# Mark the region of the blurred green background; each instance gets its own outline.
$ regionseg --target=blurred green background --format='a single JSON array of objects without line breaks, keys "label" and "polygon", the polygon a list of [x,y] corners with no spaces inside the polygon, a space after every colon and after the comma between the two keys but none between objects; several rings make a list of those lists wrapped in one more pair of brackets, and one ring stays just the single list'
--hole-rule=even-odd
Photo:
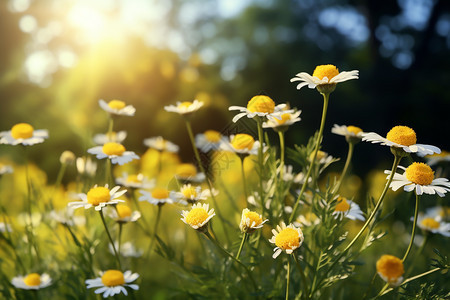
[{"label": "blurred green background", "polygon": [[[115,127],[128,131],[127,148],[141,154],[146,150],[141,140],[150,136],[161,135],[181,146],[181,157],[188,162],[193,160],[188,138],[183,129],[182,120],[164,111],[163,106],[179,101],[202,100],[207,104],[192,122],[196,133],[208,129],[222,130],[229,127],[233,113],[227,111],[229,105],[245,105],[252,96],[262,93],[271,96],[277,103],[288,102],[302,111],[302,121],[287,132],[288,144],[304,144],[319,126],[322,103],[321,97],[316,91],[305,88],[299,92],[289,80],[300,71],[311,73],[317,64],[334,64],[342,71],[360,69],[360,79],[339,85],[331,97],[323,148],[333,156],[345,157],[347,149],[343,139],[330,133],[333,124],[357,125],[365,131],[374,131],[384,135],[394,125],[407,125],[416,130],[419,142],[450,149],[448,112],[450,107],[450,1],[439,0],[357,1],[333,0],[271,1],[249,0],[166,0],[162,1],[142,0],[77,0],[0,0],[0,31],[2,43],[0,50],[0,130],[9,130],[15,123],[30,122],[36,129],[47,128],[51,138],[29,154],[53,179],[59,167],[58,156],[63,151],[69,149],[80,157],[91,144],[91,134],[106,132],[107,116],[98,106],[98,99],[120,99],[138,108],[134,118],[119,118]],[[362,177],[374,168],[387,168],[390,163],[388,149],[363,143],[357,147],[352,170]],[[20,160],[12,146],[1,146],[1,156]]]}]

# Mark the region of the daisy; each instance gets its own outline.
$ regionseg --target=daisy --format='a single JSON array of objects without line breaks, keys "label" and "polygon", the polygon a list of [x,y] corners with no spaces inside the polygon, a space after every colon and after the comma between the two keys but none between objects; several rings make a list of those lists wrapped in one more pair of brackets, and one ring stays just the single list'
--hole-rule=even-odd
[{"label": "daisy", "polygon": [[132,211],[131,209],[128,205],[119,203],[115,207],[110,210],[110,215],[116,222],[121,223],[135,222],[141,217],[141,213],[138,211]]},{"label": "daisy", "polygon": [[339,126],[341,125],[334,124],[334,125],[331,131],[332,133],[343,136],[346,138],[347,142],[352,143],[359,142],[362,138],[363,133],[364,133],[361,128],[355,126],[349,125],[350,126],[343,125]]},{"label": "daisy", "polygon": [[107,143],[110,142],[121,143],[126,139],[127,135],[126,131],[122,131],[116,132],[112,131],[111,133],[101,134],[96,134],[93,138],[94,143],[98,145],[102,145]]},{"label": "daisy", "polygon": [[274,259],[278,257],[281,252],[284,251],[288,254],[292,254],[295,250],[301,246],[304,240],[303,231],[298,227],[296,227],[292,224],[286,226],[283,221],[280,226],[278,224],[276,230],[272,228],[273,237],[268,241],[276,245],[273,256]]},{"label": "daisy", "polygon": [[450,216],[450,207],[442,206],[437,206],[429,208],[426,211],[426,215],[430,217],[434,218],[439,221],[444,220],[448,220]]},{"label": "daisy", "polygon": [[106,103],[103,99],[99,100],[99,104],[102,109],[112,115],[133,116],[134,116],[136,109],[131,105],[126,105],[125,101],[117,100],[113,100],[108,103]]},{"label": "daisy", "polygon": [[120,202],[125,202],[124,200],[116,199],[126,193],[127,190],[118,191],[120,188],[120,186],[117,186],[110,190],[109,189],[107,184],[103,187],[99,187],[96,185],[89,190],[87,194],[81,193],[77,196],[83,201],[70,202],[68,205],[74,209],[82,207],[86,209],[93,207],[98,211],[107,205],[117,204]]},{"label": "daisy", "polygon": [[363,213],[360,208],[359,205],[354,202],[343,197],[338,197],[337,204],[333,213],[336,219],[344,217],[348,218],[352,220],[358,220],[365,221],[365,219]]},{"label": "daisy", "polygon": [[406,126],[395,126],[388,132],[386,138],[384,138],[376,133],[372,132],[367,133],[363,133],[363,137],[362,140],[374,143],[381,143],[381,145],[385,145],[390,147],[401,148],[404,152],[409,153],[416,153],[420,156],[430,155],[436,153],[440,154],[441,150],[439,148],[431,145],[416,144],[417,139],[416,134],[414,130]]},{"label": "daisy", "polygon": [[148,189],[153,188],[155,184],[155,180],[149,178],[141,173],[128,175],[128,173],[124,172],[123,172],[121,177],[116,178],[116,183],[123,186],[131,188],[140,189]]},{"label": "daisy", "polygon": [[431,232],[435,234],[440,234],[446,237],[450,237],[450,223],[444,222],[439,217],[435,216],[431,216],[427,215],[419,214],[417,221],[417,224],[422,230]]},{"label": "daisy", "polygon": [[18,123],[12,127],[10,131],[6,131],[0,132],[0,144],[4,144],[15,145],[21,144],[25,146],[29,146],[37,144],[44,142],[44,139],[47,139],[49,135],[47,130],[43,129],[38,130],[34,130],[33,126],[27,123]]},{"label": "daisy", "polygon": [[186,184],[181,187],[180,192],[177,192],[175,195],[178,199],[181,204],[187,205],[188,203],[192,204],[196,203],[201,200],[206,200],[208,196],[210,194],[209,190],[202,190],[200,186],[193,186],[190,184]]},{"label": "daisy", "polygon": [[122,144],[113,142],[109,142],[101,146],[96,146],[87,150],[87,152],[91,154],[96,155],[97,159],[109,158],[113,164],[117,164],[122,165],[131,161],[134,159],[139,159],[139,156],[132,151],[126,151],[126,148]]},{"label": "daisy", "polygon": [[138,191],[143,195],[139,197],[139,201],[146,201],[154,205],[162,205],[166,203],[170,204],[174,203],[176,196],[175,192],[173,192],[163,188],[154,188],[151,193],[147,191],[143,190]]},{"label": "daisy", "polygon": [[157,150],[161,152],[166,151],[164,152],[168,152],[177,153],[179,150],[179,146],[169,141],[164,139],[160,136],[156,137],[153,137],[145,139],[144,140],[144,145],[150,148],[156,149]]},{"label": "daisy", "polygon": [[177,166],[175,173],[175,176],[177,180],[193,182],[201,182],[205,180],[205,174],[201,172],[197,174],[197,170],[195,166],[195,165],[189,163],[185,163]]},{"label": "daisy", "polygon": [[359,72],[358,70],[339,72],[336,66],[328,64],[329,65],[320,65],[316,67],[314,71],[312,76],[305,72],[298,73],[295,77],[290,80],[292,82],[299,81],[303,81],[297,85],[297,89],[301,89],[302,87],[307,86],[311,89],[318,87],[320,88],[329,86],[333,90],[337,83],[338,83],[353,79],[358,79]]},{"label": "daisy", "polygon": [[[333,162],[337,160],[332,156],[330,155],[326,152],[319,150],[317,153],[316,157],[316,161],[317,161],[322,165],[327,165],[327,166]],[[310,162],[311,161],[313,157],[314,153],[315,152],[312,152],[309,157]]]},{"label": "daisy", "polygon": [[221,134],[220,132],[213,130],[208,130],[201,134],[197,134],[195,138],[195,143],[196,147],[200,149],[202,152],[206,153],[212,150],[216,150],[220,148],[221,144],[223,143],[225,139],[224,138]]},{"label": "daisy", "polygon": [[258,155],[258,150],[260,146],[260,142],[255,140],[251,135],[247,134],[237,134],[230,136],[229,141],[224,141],[221,146],[221,150],[233,152],[237,154],[248,155]]},{"label": "daisy", "polygon": [[200,101],[196,100],[192,102],[187,101],[183,102],[176,102],[176,105],[165,106],[164,109],[169,112],[173,112],[177,113],[181,115],[188,115],[198,110],[202,107],[204,103]]},{"label": "daisy", "polygon": [[264,223],[268,221],[268,219],[263,220],[262,215],[259,214],[246,208],[242,211],[242,215],[239,227],[240,227],[241,232],[246,233],[251,233],[255,231],[257,229],[262,228]]},{"label": "daisy", "polygon": [[0,164],[0,176],[5,174],[12,173],[13,173],[13,168],[9,165],[5,165],[1,163]]},{"label": "daisy", "polygon": [[92,288],[97,288],[94,293],[98,294],[103,293],[103,298],[106,298],[122,292],[126,295],[129,295],[125,287],[128,287],[134,290],[138,290],[139,286],[136,284],[129,284],[136,280],[140,275],[136,273],[133,273],[129,270],[123,273],[118,270],[108,270],[100,273],[100,277],[93,279],[89,279],[85,281],[87,289]]},{"label": "daisy", "polygon": [[25,276],[18,276],[13,278],[11,282],[16,288],[24,289],[29,290],[37,290],[50,286],[52,280],[48,274],[44,273],[41,275],[37,273],[31,273]]},{"label": "daisy", "polygon": [[241,112],[231,120],[235,123],[241,118],[245,116],[249,118],[253,118],[256,116],[267,118],[272,120],[275,118],[282,120],[281,115],[284,113],[293,113],[293,110],[283,110],[286,108],[286,104],[280,104],[276,106],[274,101],[270,97],[263,95],[254,96],[248,103],[247,107],[235,106],[230,106],[229,109],[230,111],[237,110]]},{"label": "daisy", "polygon": [[[448,179],[444,178],[438,178],[434,179],[434,172],[427,164],[423,163],[419,163],[415,162],[407,168],[401,166],[397,167],[404,170],[404,173],[402,174],[395,173],[390,187],[394,191],[398,190],[401,187],[408,192],[415,190],[417,195],[428,194],[437,194],[441,197],[445,197],[445,193],[450,192],[450,183]],[[385,170],[384,173],[389,175],[387,178],[389,178],[391,172],[390,170]]]},{"label": "daisy", "polygon": [[66,150],[65,152],[64,150],[60,156],[60,162],[61,164],[70,165],[74,163],[76,159],[76,157],[74,153],[70,151]]},{"label": "daisy", "polygon": [[76,167],[79,174],[87,174],[87,175],[92,177],[96,175],[97,165],[98,164],[89,157],[80,157],[76,159]]},{"label": "daisy", "polygon": [[377,272],[381,278],[392,286],[396,286],[400,285],[403,280],[404,268],[402,260],[394,256],[390,255],[383,255],[376,263]]},{"label": "daisy", "polygon": [[209,210],[209,204],[202,204],[198,203],[193,205],[190,211],[182,211],[182,216],[181,220],[186,224],[197,230],[201,231],[206,230],[208,222],[215,214],[213,209]]},{"label": "daisy", "polygon": [[450,152],[446,151],[442,151],[440,154],[436,154],[430,155],[425,157],[425,159],[430,166],[438,164],[442,162],[450,162]]},{"label": "daisy", "polygon": [[[283,181],[287,182],[291,182],[291,181],[296,184],[303,184],[305,180],[305,174],[304,174],[301,172],[297,174],[294,174],[292,165],[284,165],[283,168],[284,168],[283,175]],[[311,182],[312,180],[311,176],[310,178],[309,176],[308,182]]]},{"label": "daisy", "polygon": [[285,112],[281,114],[281,119],[273,118],[274,119],[269,119],[265,122],[263,124],[263,128],[271,128],[275,130],[283,130],[287,129],[287,127],[295,123],[300,121],[302,119],[298,116],[301,114],[301,111],[297,111],[295,112]]},{"label": "daisy", "polygon": [[[132,257],[137,258],[142,256],[143,252],[143,250],[135,248],[135,246],[130,242],[124,242],[126,243],[121,243],[120,252],[121,255],[125,257]],[[109,243],[109,249],[110,253],[114,255],[114,250],[111,243]],[[119,249],[118,245],[119,246],[117,242],[114,243],[115,249]]]},{"label": "daisy", "polygon": [[[305,226],[312,226],[317,225],[319,224],[321,220],[317,216],[317,215],[312,212],[307,212],[304,214],[299,215],[295,221],[293,222],[294,226],[298,227]],[[291,211],[292,213],[292,208]]]},{"label": "daisy", "polygon": [[55,221],[63,225],[72,226],[76,225],[79,226],[83,226],[86,222],[86,218],[83,216],[75,216],[74,213],[74,208],[72,207],[65,207],[67,208],[61,210],[55,211],[57,210],[52,210],[48,215],[50,219]]}]

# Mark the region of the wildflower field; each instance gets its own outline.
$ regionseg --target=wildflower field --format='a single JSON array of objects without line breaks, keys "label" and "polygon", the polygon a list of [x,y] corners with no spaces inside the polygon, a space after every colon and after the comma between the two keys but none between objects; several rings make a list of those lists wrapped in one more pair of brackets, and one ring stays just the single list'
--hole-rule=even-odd
[{"label": "wildflower field", "polygon": [[[434,1],[427,19],[436,29],[435,39],[413,37],[412,48],[399,54],[393,44],[395,29],[386,34],[387,27],[402,23],[400,17],[389,23],[384,12],[372,13],[379,26],[372,29],[350,1],[285,2],[245,1],[241,4],[224,1],[124,1],[8,0],[0,3],[1,22],[18,27],[0,26],[0,35],[15,46],[1,50],[0,61],[7,62],[0,75],[0,299],[301,299],[450,299],[449,251],[450,225],[450,157],[448,141],[448,74],[444,71],[450,47],[450,18],[437,16],[446,6],[443,1]],[[407,18],[410,0],[397,1],[406,17],[402,29],[428,32]],[[422,40],[434,46],[433,55],[420,54]],[[342,35],[321,34],[319,28],[334,29]],[[364,30],[380,41],[380,45],[372,45]],[[395,41],[409,45],[405,33]],[[418,54],[407,59],[416,46]],[[447,49],[436,42],[445,39]],[[381,39],[390,34],[390,44]],[[376,9],[366,2],[367,11]],[[21,57],[20,46],[28,56]]]}]

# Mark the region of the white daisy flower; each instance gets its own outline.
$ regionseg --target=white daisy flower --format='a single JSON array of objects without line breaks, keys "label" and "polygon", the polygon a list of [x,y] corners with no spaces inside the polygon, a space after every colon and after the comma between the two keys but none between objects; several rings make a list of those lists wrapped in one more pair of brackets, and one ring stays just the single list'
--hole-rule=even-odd
[{"label": "white daisy flower", "polygon": [[430,155],[425,156],[425,160],[426,160],[428,165],[432,166],[438,164],[442,162],[450,162],[450,152],[446,151],[442,151],[440,154],[436,154]]},{"label": "white daisy flower", "polygon": [[[394,191],[398,190],[401,186],[405,191],[410,192],[414,190],[417,195],[428,194],[437,194],[441,197],[445,197],[445,193],[450,192],[450,183],[448,179],[444,178],[438,178],[434,179],[434,172],[427,164],[414,162],[407,169],[401,166],[397,167],[404,170],[404,174],[395,173],[392,181],[390,187]],[[383,173],[388,174],[387,178],[389,178],[391,171],[386,169]]]},{"label": "white daisy flower", "polygon": [[156,136],[158,137],[153,137],[145,139],[144,140],[144,145],[150,148],[156,149],[157,150],[161,152],[166,152],[177,153],[179,150],[179,146],[167,140],[160,136]]},{"label": "white daisy flower", "polygon": [[13,168],[9,165],[5,165],[1,163],[0,164],[0,176],[5,174],[12,173],[13,173]]},{"label": "white daisy flower", "polygon": [[52,281],[51,277],[48,274],[44,273],[41,275],[37,273],[31,273],[25,276],[17,276],[12,279],[11,283],[17,288],[29,290],[38,290],[47,287],[51,285]]},{"label": "white daisy flower", "polygon": [[362,140],[374,143],[379,143],[386,146],[400,148],[404,151],[408,153],[416,153],[420,156],[430,155],[436,153],[440,154],[441,150],[439,148],[431,145],[416,144],[417,139],[416,134],[413,129],[406,126],[395,126],[390,130],[385,138],[373,132],[363,133],[363,137]]},{"label": "white daisy flower", "polygon": [[225,139],[221,134],[220,132],[213,130],[208,130],[203,133],[199,134],[196,135],[195,140],[195,146],[203,152],[206,153],[212,150],[218,150],[223,142],[225,141]]},{"label": "white daisy flower", "polygon": [[[319,224],[321,220],[312,212],[307,212],[307,213],[299,215],[295,221],[293,222],[294,226],[299,227],[309,226],[313,226]],[[291,211],[292,213],[292,208]]]},{"label": "white daisy flower", "polygon": [[190,184],[185,184],[181,187],[180,192],[176,192],[175,195],[178,200],[181,204],[186,205],[189,203],[192,204],[196,203],[201,200],[206,200],[208,196],[210,194],[209,190],[204,190],[199,186],[193,186]]},{"label": "white daisy flower", "polygon": [[2,222],[0,222],[0,233],[8,232],[12,232],[12,228],[10,224]]},{"label": "white daisy flower", "polygon": [[76,167],[79,174],[87,174],[87,175],[92,177],[96,175],[97,165],[98,164],[89,157],[80,157],[76,159]]},{"label": "white daisy flower", "polygon": [[233,152],[237,154],[252,155],[258,155],[258,150],[260,146],[260,142],[255,140],[251,135],[247,134],[237,134],[235,135],[231,135],[229,139],[224,141],[221,146],[221,149],[225,151]]},{"label": "white daisy flower", "polygon": [[242,211],[241,221],[239,226],[242,233],[251,233],[258,229],[262,228],[264,223],[265,223],[269,220],[267,219],[263,220],[262,215],[259,214],[246,208]]},{"label": "white daisy flower", "polygon": [[139,201],[146,201],[154,205],[162,205],[167,203],[170,204],[174,203],[176,199],[176,193],[163,188],[155,188],[150,192],[143,190],[138,190],[141,194],[140,198],[139,196]]},{"label": "white daisy flower", "polygon": [[118,191],[121,186],[117,186],[110,190],[109,189],[107,184],[103,187],[99,187],[96,185],[89,190],[87,194],[81,193],[77,195],[82,201],[71,202],[67,205],[75,209],[82,207],[86,209],[93,207],[98,211],[107,205],[117,204],[120,202],[126,202],[123,200],[117,199],[121,196],[126,193],[127,190]]},{"label": "white daisy flower", "polygon": [[304,236],[302,231],[299,227],[295,227],[292,223],[287,226],[283,221],[280,225],[277,225],[276,230],[272,228],[273,237],[268,241],[276,245],[276,247],[274,250],[273,259],[277,258],[282,251],[284,251],[288,254],[292,254],[295,250],[301,246],[304,240]]},{"label": "white daisy flower", "polygon": [[108,270],[100,273],[100,277],[93,279],[89,279],[85,281],[87,289],[92,288],[97,288],[94,293],[98,294],[103,293],[103,299],[118,294],[122,293],[128,296],[128,293],[125,287],[128,287],[134,290],[138,290],[139,286],[136,284],[129,284],[139,278],[139,274],[130,272],[129,270],[123,273],[118,270]]},{"label": "white daisy flower", "polygon": [[108,103],[107,104],[104,100],[100,99],[99,102],[100,107],[105,111],[113,115],[132,116],[134,116],[136,109],[131,105],[126,105],[125,101],[117,100],[113,100]]},{"label": "white daisy flower", "polygon": [[276,106],[274,102],[270,97],[263,95],[254,96],[248,103],[247,107],[235,106],[230,106],[229,109],[230,111],[237,110],[241,112],[231,120],[235,123],[241,118],[245,116],[249,118],[253,118],[256,116],[268,118],[270,120],[277,119],[282,120],[281,115],[287,113],[293,113],[293,110],[285,110],[287,104],[280,104]]},{"label": "white daisy flower", "polygon": [[41,143],[49,137],[48,131],[44,129],[36,130],[30,124],[26,123],[18,123],[12,127],[10,131],[4,131],[0,132],[0,144],[18,145],[19,144],[26,146],[29,146]]},{"label": "white daisy flower", "polygon": [[56,210],[52,210],[48,215],[50,219],[55,221],[63,225],[71,226],[78,225],[76,226],[81,226],[85,225],[86,221],[86,220],[85,216],[78,216],[74,215],[74,208],[69,206],[65,208],[57,211]]},{"label": "white daisy flower", "polygon": [[[305,174],[301,172],[297,174],[296,175],[293,171],[293,166],[291,165],[284,165],[283,177],[283,181],[288,182],[292,181],[293,183],[298,184],[303,184],[305,180]],[[311,182],[312,180],[311,176],[310,178],[309,176],[308,182]]]},{"label": "white daisy flower", "polygon": [[291,82],[302,81],[297,85],[297,89],[301,89],[302,87],[307,86],[311,89],[318,87],[316,86],[332,85],[349,80],[358,79],[359,72],[358,70],[339,72],[337,68],[333,65],[327,64],[329,65],[320,65],[316,67],[314,71],[312,76],[305,72],[298,73],[295,77],[290,80]]},{"label": "white daisy flower", "polygon": [[356,220],[365,221],[364,215],[358,204],[354,202],[343,197],[338,197],[338,201],[334,211],[332,215],[335,216],[336,219],[345,217],[352,220]]},{"label": "white daisy flower", "polygon": [[[317,153],[316,157],[316,161],[318,161],[320,165],[323,165],[322,169],[326,168],[328,166],[332,163],[339,160],[330,155],[326,152],[319,150]],[[312,152],[309,157],[309,161],[310,160],[313,158],[314,152]]]},{"label": "white daisy flower", "polygon": [[206,178],[205,174],[202,172],[198,173],[196,168],[195,165],[188,163],[185,163],[178,165],[175,172],[175,177],[177,180],[189,182],[203,182]]},{"label": "white daisy flower", "polygon": [[209,221],[215,214],[213,209],[209,210],[209,204],[202,204],[198,203],[193,205],[190,211],[182,211],[182,216],[181,220],[186,224],[189,225],[196,230],[206,230],[206,227]]},{"label": "white daisy flower", "polygon": [[426,215],[430,217],[434,218],[439,221],[444,220],[449,220],[450,214],[450,207],[444,206],[437,206],[429,208],[426,211]]},{"label": "white daisy flower", "polygon": [[376,263],[377,272],[381,278],[392,286],[396,287],[396,286],[400,285],[403,280],[404,268],[402,260],[394,256],[390,255],[383,255]]},{"label": "white daisy flower", "polygon": [[138,211],[132,211],[132,210],[129,206],[125,204],[120,203],[115,206],[115,208],[110,208],[109,213],[110,217],[116,221],[116,222],[121,223],[135,222],[141,217],[141,213]]},{"label": "white daisy flower", "polygon": [[109,142],[101,146],[96,146],[87,150],[88,153],[95,155],[97,159],[109,158],[113,164],[117,164],[122,165],[131,161],[134,159],[140,159],[138,155],[137,155],[132,151],[126,151],[126,148],[122,144],[113,142]]},{"label": "white daisy flower", "polygon": [[127,132],[126,131],[122,131],[116,132],[112,131],[114,132],[103,134],[96,134],[93,138],[94,143],[98,145],[102,145],[108,143],[108,142],[121,143],[125,140],[127,136]]},{"label": "white daisy flower", "polygon": [[422,229],[422,230],[431,232],[435,234],[440,234],[446,237],[450,237],[450,223],[444,222],[438,217],[436,216],[431,216],[427,215],[419,214],[417,221],[417,226]]},{"label": "white daisy flower", "polygon": [[274,130],[284,128],[286,128],[291,125],[295,123],[300,121],[301,119],[300,117],[301,111],[295,111],[291,112],[285,112],[281,114],[281,119],[276,118],[270,119],[263,123],[263,128],[273,128]]},{"label": "white daisy flower", "polygon": [[[142,256],[144,251],[140,249],[138,249],[130,242],[123,242],[125,243],[121,243],[120,251],[120,255],[124,256],[125,257],[130,257],[137,258]],[[108,243],[110,253],[114,255],[115,253],[111,243]],[[113,244],[115,245],[115,249],[119,249],[118,241]]]},{"label": "white daisy flower", "polygon": [[198,110],[202,107],[204,103],[200,101],[196,100],[192,102],[187,101],[183,102],[176,102],[176,105],[173,105],[165,106],[164,109],[169,112],[173,112],[177,113],[181,115],[187,115],[192,113]]},{"label": "white daisy flower", "polygon": [[128,175],[128,173],[124,172],[123,172],[121,177],[117,177],[116,179],[116,183],[122,186],[138,189],[149,189],[154,187],[155,185],[155,181],[154,179],[150,179],[146,176],[140,173],[138,174],[134,174]]},{"label": "white daisy flower", "polygon": [[343,125],[339,126],[341,125],[334,124],[334,125],[331,131],[332,133],[343,136],[345,137],[347,142],[350,143],[354,143],[359,142],[362,138],[363,133],[364,133],[361,128],[355,126],[349,125],[350,126]]}]

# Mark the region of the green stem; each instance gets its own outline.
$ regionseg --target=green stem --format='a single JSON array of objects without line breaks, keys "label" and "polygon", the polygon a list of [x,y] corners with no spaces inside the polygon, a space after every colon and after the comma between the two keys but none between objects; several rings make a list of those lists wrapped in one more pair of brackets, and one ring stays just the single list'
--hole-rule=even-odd
[{"label": "green stem", "polygon": [[244,232],[243,235],[239,249],[236,256],[236,260],[239,260],[240,255],[242,250],[247,237],[247,233]]},{"label": "green stem", "polygon": [[288,300],[289,298],[289,291],[290,275],[290,259],[288,255],[287,262],[287,276],[286,291],[286,295],[285,299]]},{"label": "green stem", "polygon": [[295,254],[292,254],[293,257],[297,267],[300,273],[302,282],[302,290],[304,291],[304,295],[308,296],[307,297],[307,299],[310,299],[308,295],[309,295],[308,285],[307,282],[305,274],[302,267],[301,266]]},{"label": "green stem", "polygon": [[[320,264],[322,257],[323,253],[322,249],[319,254],[317,263],[315,269],[312,283],[311,288],[311,293],[314,291],[315,291],[316,284],[318,276],[317,277]],[[313,294],[308,294],[310,295],[307,297],[311,297],[312,295]]]},{"label": "green stem", "polygon": [[103,214],[103,210],[101,209],[99,212],[106,232],[112,247],[120,270],[122,270],[122,268],[119,255],[114,244],[114,242],[109,231]]},{"label": "green stem", "polygon": [[352,157],[355,144],[351,142],[350,141],[349,145],[347,157],[344,167],[339,180],[338,185],[337,183],[335,190],[334,188],[333,194],[338,193],[346,175]]},{"label": "green stem", "polygon": [[113,125],[114,121],[112,116],[111,115],[109,119],[108,130],[108,138],[110,138],[112,134],[113,130]]},{"label": "green stem", "polygon": [[263,153],[263,149],[264,145],[263,140],[263,133],[262,120],[260,117],[256,117],[258,133],[258,138],[260,143],[258,151],[259,176],[259,193],[262,210],[262,214],[264,217],[265,213],[264,195],[263,180],[264,161]]},{"label": "green stem", "polygon": [[[430,235],[429,232],[425,231],[425,233],[423,241],[421,245],[415,254],[415,257],[420,257],[420,256],[424,249],[428,241]],[[417,261],[417,258],[410,263],[409,267],[405,273],[404,277],[407,278],[413,269],[414,266]]]},{"label": "green stem", "polygon": [[405,254],[402,259],[402,262],[404,262],[409,254],[412,248],[414,240],[416,230],[416,226],[419,208],[420,196],[416,194],[416,201],[414,218],[412,231],[411,238],[410,242]]},{"label": "green stem", "polygon": [[159,223],[162,209],[162,205],[158,205],[158,208],[157,215],[155,223],[153,232],[153,236],[151,242],[149,246],[148,253],[150,254],[152,250],[154,243],[156,239],[157,228]]},{"label": "green stem", "polygon": [[285,159],[285,143],[284,132],[282,131],[278,131],[279,138],[280,142],[280,181],[283,182],[284,169]]},{"label": "green stem", "polygon": [[117,251],[119,256],[120,256],[121,250],[121,238],[122,234],[123,224],[122,222],[118,222],[119,226],[118,242],[118,247]]},{"label": "green stem", "polygon": [[239,157],[241,161],[241,170],[243,185],[243,187],[245,198],[246,203],[249,203],[247,202],[248,200],[247,186],[246,179],[244,166],[244,162],[245,156],[239,155]]},{"label": "green stem", "polygon": [[303,184],[300,192],[298,196],[290,217],[289,219],[289,223],[291,223],[292,222],[294,218],[300,202],[302,196],[305,191],[308,184],[308,180],[310,176],[313,169],[320,146],[322,139],[325,122],[326,118],[327,110],[329,99],[329,94],[326,94],[322,93],[324,100],[322,115],[320,127],[319,132],[314,150],[313,155],[311,159],[310,165],[306,175],[304,179],[305,180]]}]

